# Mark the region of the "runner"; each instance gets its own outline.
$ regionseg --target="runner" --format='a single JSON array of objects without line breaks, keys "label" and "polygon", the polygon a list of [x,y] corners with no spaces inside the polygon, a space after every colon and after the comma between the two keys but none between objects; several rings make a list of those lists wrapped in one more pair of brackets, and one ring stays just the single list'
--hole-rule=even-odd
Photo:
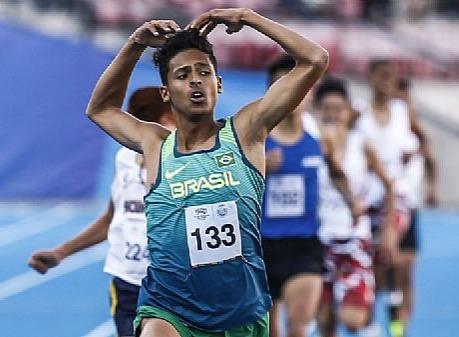
[{"label": "runner", "polygon": [[[317,213],[318,201],[318,191],[317,172],[324,163],[322,156],[320,140],[303,130],[302,117],[307,97],[273,129],[266,142],[266,189],[263,212],[262,226],[263,248],[270,291],[274,304],[271,311],[270,328],[270,337],[281,335],[279,314],[281,304],[285,304],[287,315],[287,328],[288,336],[305,336],[305,328],[316,315],[322,289],[322,275],[324,267],[322,245],[317,236],[319,221]],[[273,83],[292,70],[295,66],[295,59],[285,54],[268,67],[269,84]],[[342,183],[343,172],[336,172],[334,162],[327,161],[331,167],[333,182],[341,188],[347,189],[347,182]],[[350,195],[350,190],[343,192]]]},{"label": "runner", "polygon": [[[393,182],[396,196],[396,204],[397,214],[395,223],[398,233],[399,240],[408,232],[410,221],[410,210],[408,202],[409,184],[403,179],[404,161],[418,151],[418,141],[411,131],[411,126],[409,112],[406,103],[398,99],[394,99],[397,78],[394,66],[390,60],[378,59],[369,63],[369,81],[374,95],[370,106],[360,109],[361,115],[357,123],[358,128],[375,149],[379,159],[382,163],[388,175]],[[382,261],[376,253],[374,262],[377,288],[378,290],[386,288],[392,292],[389,298],[390,329],[393,337],[399,337],[404,335],[403,326],[397,316],[397,309],[401,304],[403,300],[401,292],[396,289],[395,281],[394,264]],[[373,177],[370,183],[369,203],[371,204],[372,224],[376,240],[376,245],[379,235],[381,221],[385,221],[384,210],[381,203],[384,194],[381,183],[378,179]]]},{"label": "runner", "polygon": [[[183,31],[172,21],[158,20],[147,22],[130,37],[97,84],[87,110],[88,116],[114,138],[126,146],[144,154],[150,192],[146,197],[147,231],[151,261],[141,287],[137,317],[135,323],[137,336],[222,336],[222,331],[227,336],[268,336],[267,312],[271,305],[261,251],[259,228],[264,184],[263,177],[265,165],[264,147],[267,135],[301,100],[327,67],[328,55],[324,49],[283,26],[263,17],[248,9],[222,9],[209,11],[193,21],[189,28]],[[216,62],[212,49],[205,36],[219,23],[226,24],[228,33],[235,33],[247,25],[276,41],[297,60],[297,64],[292,71],[272,85],[264,97],[244,107],[231,118],[215,122],[214,115],[217,92],[222,90],[221,80],[216,74]],[[163,83],[162,98],[170,103],[178,129],[172,133],[158,124],[141,122],[122,112],[121,104],[129,78],[139,58],[147,46],[159,48],[154,55]]]},{"label": "runner", "polygon": [[413,103],[410,96],[410,84],[408,80],[403,78],[398,80],[398,88],[397,97],[401,99],[407,104],[409,112],[411,131],[417,138],[419,142],[419,152],[407,158],[403,174],[403,179],[407,184],[408,189],[407,198],[407,203],[410,210],[410,221],[409,228],[401,239],[400,244],[400,256],[396,261],[394,277],[395,287],[401,297],[401,301],[396,302],[393,309],[395,316],[391,324],[392,337],[401,337],[409,324],[413,309],[413,293],[414,267],[419,246],[418,229],[418,212],[423,203],[422,197],[424,194],[423,188],[424,176],[427,183],[426,186],[425,201],[427,205],[434,206],[438,203],[437,192],[437,172],[435,160],[430,149],[428,139],[421,127],[419,123]]},{"label": "runner", "polygon": [[[321,223],[319,236],[325,246],[326,273],[318,322],[322,337],[335,336],[337,323],[342,323],[350,330],[355,332],[365,327],[370,320],[374,301],[374,277],[372,268],[370,219],[366,214],[354,218],[343,198],[330,181],[328,170],[320,170],[320,205],[319,212]],[[365,198],[368,175],[368,171],[374,172],[384,183],[386,194],[385,205],[391,214],[393,213],[394,201],[391,184],[380,164],[375,153],[359,132],[353,129],[354,116],[350,106],[344,82],[338,79],[328,78],[321,83],[316,90],[314,102],[317,115],[320,119],[321,136],[329,141],[324,149],[325,153],[334,158],[341,164],[349,182],[354,198],[362,203]],[[383,246],[390,257],[393,253],[395,245],[390,225],[385,225]]]},{"label": "runner", "polygon": [[[34,269],[43,274],[60,264],[63,260],[72,255],[108,239],[109,247],[103,270],[113,276],[110,286],[110,305],[118,336],[134,336],[132,323],[135,317],[139,289],[149,261],[147,249],[146,222],[144,211],[143,197],[146,192],[143,156],[123,147],[117,153],[115,161],[115,174],[111,188],[111,199],[105,213],[87,227],[79,234],[54,249],[35,252],[30,258],[28,263]],[[136,90],[130,98],[128,112],[137,118],[149,122],[157,122],[163,125],[173,128],[174,124],[170,110],[170,105],[162,101],[158,88],[149,87]]]},{"label": "runner", "polygon": [[[275,127],[266,140],[266,190],[263,210],[262,229],[262,243],[270,291],[274,302],[270,317],[270,337],[279,337],[279,307],[282,301],[287,309],[288,336],[305,336],[305,326],[315,317],[321,293],[323,265],[322,246],[317,237],[318,219],[316,211],[318,195],[317,190],[317,170],[323,161],[319,143],[303,130],[301,122],[302,102]],[[268,69],[270,85],[292,70],[296,63],[294,59],[286,55],[275,61]]]}]

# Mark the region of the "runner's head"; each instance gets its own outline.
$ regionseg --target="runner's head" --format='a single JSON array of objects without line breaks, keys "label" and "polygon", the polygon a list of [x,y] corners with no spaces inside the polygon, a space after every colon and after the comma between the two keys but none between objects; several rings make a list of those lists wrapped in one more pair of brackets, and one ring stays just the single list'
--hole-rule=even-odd
[{"label": "runner's head", "polygon": [[146,88],[137,89],[130,97],[127,111],[135,117],[143,121],[150,122],[155,122],[163,125],[169,128],[175,128],[175,123],[169,103],[163,101],[158,87],[144,87]]},{"label": "runner's head", "polygon": [[348,127],[353,123],[354,119],[353,112],[349,103],[347,90],[344,81],[338,78],[331,77],[327,77],[320,83],[316,89],[314,97],[314,104],[317,114],[322,122],[323,124],[332,125],[340,125]]},{"label": "runner's head", "polygon": [[221,78],[217,76],[217,62],[213,52],[213,47],[208,41],[206,37],[200,35],[198,29],[188,29],[177,33],[168,40],[163,47],[158,49],[155,53],[153,58],[155,63],[158,67],[163,85],[161,88],[161,94],[165,102],[170,102],[173,111],[179,115],[184,117],[188,120],[196,122],[203,118],[213,114],[217,99],[217,93],[221,92]]},{"label": "runner's head", "polygon": [[396,84],[396,74],[394,66],[392,61],[388,59],[374,59],[369,62],[368,71],[368,77],[370,85],[375,95],[384,96],[390,98],[394,93],[395,88]]},{"label": "runner's head", "polygon": [[[288,73],[295,67],[296,63],[295,59],[289,55],[285,54],[278,58],[268,66],[267,70],[268,78],[268,87],[270,86],[282,77]],[[309,104],[310,95],[306,95],[303,100],[292,113],[295,114],[300,114],[304,112]]]}]

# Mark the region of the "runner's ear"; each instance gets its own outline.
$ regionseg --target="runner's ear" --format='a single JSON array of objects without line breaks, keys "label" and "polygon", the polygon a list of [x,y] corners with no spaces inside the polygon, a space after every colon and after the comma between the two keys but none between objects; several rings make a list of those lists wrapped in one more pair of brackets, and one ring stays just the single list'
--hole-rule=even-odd
[{"label": "runner's ear", "polygon": [[217,76],[217,86],[218,92],[219,94],[223,93],[223,89],[222,78],[221,76]]},{"label": "runner's ear", "polygon": [[161,86],[160,88],[160,92],[163,102],[170,102],[170,98],[168,90],[166,86]]}]

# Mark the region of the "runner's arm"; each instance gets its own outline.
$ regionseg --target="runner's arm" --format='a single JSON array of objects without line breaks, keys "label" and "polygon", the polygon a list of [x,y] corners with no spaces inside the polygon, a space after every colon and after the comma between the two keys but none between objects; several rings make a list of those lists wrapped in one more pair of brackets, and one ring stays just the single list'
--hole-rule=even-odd
[{"label": "runner's arm", "polygon": [[106,240],[109,226],[113,218],[114,206],[111,200],[106,210],[98,219],[88,226],[80,233],[73,238],[52,250],[35,252],[30,258],[28,262],[28,265],[40,273],[46,273],[51,268],[56,266],[67,257],[72,255],[82,250],[86,249]]},{"label": "runner's arm", "polygon": [[351,211],[355,221],[358,216],[359,216],[365,212],[364,206],[357,203],[350,188],[348,180],[340,164],[336,157],[332,141],[326,137],[322,137],[321,143],[324,155],[324,159],[328,167],[330,179],[335,187],[342,196],[343,200],[344,200]]},{"label": "runner's arm", "polygon": [[238,133],[243,143],[251,144],[264,141],[269,132],[289,113],[302,101],[308,91],[319,78],[328,66],[328,52],[317,44],[303,37],[292,30],[276,22],[262,16],[247,8],[236,8],[232,9],[216,9],[205,13],[192,22],[190,26],[194,28],[203,29],[205,34],[211,31],[219,23],[226,24],[228,33],[238,32],[244,25],[249,26],[275,41],[289,54],[296,59],[297,63],[294,69],[271,86],[264,97],[250,104],[241,110],[235,117],[235,122]]},{"label": "runner's arm", "polygon": [[429,205],[436,205],[438,202],[437,190],[438,182],[438,171],[435,159],[433,154],[430,148],[429,140],[417,119],[416,113],[412,105],[413,104],[408,104],[409,112],[410,126],[412,131],[417,137],[419,141],[420,145],[419,152],[423,155],[425,162],[425,168],[427,184],[427,195],[426,200]]},{"label": "runner's arm", "polygon": [[328,67],[328,52],[315,42],[301,36],[292,30],[278,23],[257,14],[249,10],[245,17],[246,24],[267,36],[276,42],[290,55],[297,60],[296,66],[287,74],[271,85],[263,98],[251,104],[237,115],[235,121],[238,125],[242,136],[246,135],[248,141],[264,140],[270,131],[289,113],[294,110],[314,84]]},{"label": "runner's arm", "polygon": [[143,122],[124,112],[121,109],[126,92],[130,76],[143,52],[147,46],[156,47],[161,46],[167,39],[166,35],[172,33],[180,28],[172,21],[162,21],[151,21],[146,23],[137,29],[129,38],[115,58],[99,79],[93,92],[86,111],[87,116],[118,142],[127,147],[140,153],[143,153],[142,145],[146,135],[156,135],[161,139],[165,138],[168,134],[168,130],[156,123],[151,123]]},{"label": "runner's arm", "polygon": [[396,219],[395,194],[392,182],[386,174],[383,166],[380,162],[375,151],[373,149],[369,144],[365,144],[365,153],[369,168],[369,170],[375,173],[379,178],[383,184],[385,189],[384,207],[387,211],[386,218],[382,231],[380,248],[383,255],[386,258],[393,261],[396,257],[398,252],[398,244],[399,238],[396,230],[394,226]]},{"label": "runner's arm", "polygon": [[393,220],[395,216],[395,193],[393,187],[393,183],[387,175],[383,166],[380,162],[375,151],[369,144],[365,144],[365,153],[368,164],[369,170],[375,173],[381,181],[385,189],[385,197],[384,201],[385,205],[385,209],[387,210],[389,219]]}]

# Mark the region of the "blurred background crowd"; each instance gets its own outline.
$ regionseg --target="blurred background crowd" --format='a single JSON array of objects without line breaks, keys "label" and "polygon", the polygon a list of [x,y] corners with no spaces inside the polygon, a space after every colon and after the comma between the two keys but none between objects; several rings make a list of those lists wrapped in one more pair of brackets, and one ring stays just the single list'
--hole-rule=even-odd
[{"label": "blurred background crowd", "polygon": [[[151,18],[170,18],[184,26],[201,13],[211,8],[244,6],[252,8],[289,26],[322,44],[331,55],[329,72],[344,76],[350,80],[351,88],[355,93],[352,97],[367,98],[369,93],[364,86],[368,61],[377,58],[388,58],[396,63],[399,75],[410,79],[413,99],[422,117],[429,120],[427,127],[431,133],[438,133],[433,138],[435,151],[439,151],[438,157],[444,158],[440,184],[443,205],[459,205],[459,183],[452,179],[459,164],[454,158],[446,154],[444,144],[457,144],[456,136],[459,129],[459,116],[453,107],[459,105],[458,91],[459,69],[459,1],[454,0],[228,0],[47,0],[3,0],[0,4],[0,17],[6,22],[25,25],[48,35],[63,36],[72,41],[90,41],[103,50],[113,53],[120,47],[125,39],[138,25]],[[252,70],[262,70],[281,52],[278,46],[251,29],[246,28],[240,33],[226,39],[224,29],[217,29],[211,36],[220,66],[227,69]]]},{"label": "blurred background crowd", "polygon": [[[294,26],[299,30],[318,40],[327,47],[332,56],[331,71],[361,76],[368,59],[377,56],[391,57],[401,64],[403,74],[424,78],[459,78],[459,44],[454,43],[459,29],[459,2],[454,0],[270,0],[205,0],[199,1],[175,0],[3,0],[0,6],[0,12],[4,16],[23,21],[60,34],[89,35],[101,44],[110,47],[115,47],[123,41],[123,36],[145,21],[151,18],[170,18],[184,26],[201,13],[211,8],[244,6],[252,8],[262,14]],[[272,45],[265,45],[257,33],[235,41],[225,42],[224,48],[216,48],[226,57],[219,61],[230,67],[263,68],[274,51]],[[232,55],[243,55],[236,58]]]}]

